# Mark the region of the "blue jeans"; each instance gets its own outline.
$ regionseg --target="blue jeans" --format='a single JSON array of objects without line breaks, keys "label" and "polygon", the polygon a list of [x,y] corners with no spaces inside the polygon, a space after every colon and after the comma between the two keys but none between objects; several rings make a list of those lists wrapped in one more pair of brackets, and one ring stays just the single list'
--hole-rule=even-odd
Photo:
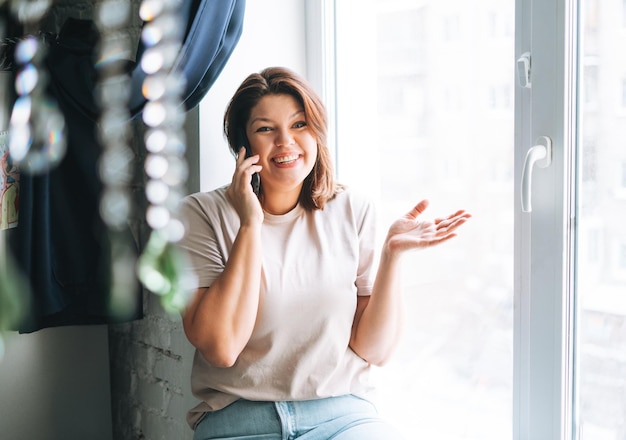
[{"label": "blue jeans", "polygon": [[196,426],[193,440],[204,440],[215,439],[226,440],[245,439],[290,440],[295,439],[306,440],[398,440],[403,437],[389,424],[380,418],[374,405],[370,402],[351,395],[316,400],[275,402],[254,402],[241,399],[221,410],[207,413]]}]

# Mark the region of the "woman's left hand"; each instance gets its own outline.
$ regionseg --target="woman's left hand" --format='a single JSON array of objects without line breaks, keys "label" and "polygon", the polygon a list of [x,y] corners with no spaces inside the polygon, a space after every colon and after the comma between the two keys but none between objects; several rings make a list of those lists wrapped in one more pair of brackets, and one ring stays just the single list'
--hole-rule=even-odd
[{"label": "woman's left hand", "polygon": [[399,219],[394,222],[389,229],[385,243],[387,250],[392,254],[398,254],[409,250],[429,247],[440,244],[456,236],[456,229],[468,220],[472,216],[463,210],[460,210],[444,218],[437,218],[433,220],[420,219],[421,215],[428,206],[429,202],[426,200],[422,200],[409,212]]}]

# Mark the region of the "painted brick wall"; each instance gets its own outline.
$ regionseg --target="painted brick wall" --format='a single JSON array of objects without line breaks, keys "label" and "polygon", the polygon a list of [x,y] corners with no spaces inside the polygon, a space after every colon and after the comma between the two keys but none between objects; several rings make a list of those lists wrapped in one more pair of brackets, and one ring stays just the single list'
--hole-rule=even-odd
[{"label": "painted brick wall", "polygon": [[[113,436],[113,440],[180,440],[192,438],[192,432],[185,420],[186,411],[196,403],[190,394],[189,379],[193,349],[183,334],[180,316],[170,316],[161,308],[157,296],[144,292],[144,319],[129,323],[109,326],[109,342]],[[135,179],[133,183],[133,192],[136,210],[130,222],[140,249],[146,241],[150,233],[143,216],[146,204],[144,195],[145,179],[143,168],[145,153],[143,142],[143,123],[136,120],[133,124],[133,145],[135,152]],[[92,20],[97,0],[56,0],[44,27],[45,31],[58,31],[67,17]],[[188,114],[187,129],[189,155],[197,164],[197,112],[193,111]],[[138,11],[141,0],[132,0],[134,19],[127,30],[134,48],[139,38],[141,22]],[[189,190],[198,190],[198,172],[192,169],[188,184]]]},{"label": "painted brick wall", "polygon": [[[180,317],[167,314],[160,305],[159,298],[151,293],[144,292],[144,318],[134,322],[109,326],[109,339],[113,433],[113,440],[154,440],[191,439],[192,433],[185,420],[186,411],[195,404],[190,394],[189,381],[193,350],[183,333]],[[149,230],[143,219],[143,212],[146,205],[143,193],[144,185],[143,161],[145,157],[143,146],[140,142],[137,148],[134,194],[137,208],[133,224],[142,249],[149,235]],[[143,140],[143,127],[139,122],[135,127],[135,139]]]},{"label": "painted brick wall", "polygon": [[167,316],[160,307],[157,298],[152,295],[145,295],[145,317],[140,321],[110,327],[109,336],[110,351],[113,436],[115,440],[134,440],[145,439],[149,440],[190,439],[193,433],[185,423],[185,414],[191,405],[189,387],[190,362],[193,352],[182,331],[180,320]]},{"label": "painted brick wall", "polygon": [[[164,311],[156,295],[144,292],[144,319],[128,323],[109,326],[109,335],[113,432],[113,440],[151,440],[192,439],[192,432],[186,423],[186,413],[196,402],[190,394],[190,374],[193,355],[193,348],[184,335],[180,317],[170,315]],[[149,235],[149,229],[143,219],[146,203],[143,193],[145,176],[143,170],[145,151],[140,141],[136,143],[136,167],[134,192],[137,208],[133,224],[142,249]],[[192,110],[187,117],[188,162],[197,163],[192,157],[197,154],[197,110]],[[190,191],[197,190],[198,173],[193,171],[187,184]],[[143,140],[143,124],[136,123],[134,139]]]}]

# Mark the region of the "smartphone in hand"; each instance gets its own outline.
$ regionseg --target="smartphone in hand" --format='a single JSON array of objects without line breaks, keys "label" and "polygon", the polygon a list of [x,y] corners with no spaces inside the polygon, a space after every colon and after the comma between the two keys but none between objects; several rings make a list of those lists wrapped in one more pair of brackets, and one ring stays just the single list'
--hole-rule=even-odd
[{"label": "smartphone in hand", "polygon": [[[246,150],[246,157],[251,157],[252,153],[247,136],[243,130],[240,130],[239,133],[239,142],[238,142],[240,146],[244,146]],[[254,173],[251,179],[251,184],[254,192],[258,197],[260,188],[260,177],[258,173]]]}]

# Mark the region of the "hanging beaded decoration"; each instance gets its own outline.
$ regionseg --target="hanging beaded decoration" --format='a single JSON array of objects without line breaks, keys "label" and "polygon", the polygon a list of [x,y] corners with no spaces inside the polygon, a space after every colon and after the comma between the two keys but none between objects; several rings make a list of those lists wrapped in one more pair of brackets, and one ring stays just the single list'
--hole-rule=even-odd
[{"label": "hanging beaded decoration", "polygon": [[128,62],[131,58],[131,40],[127,29],[131,14],[131,4],[126,0],[102,0],[97,5],[95,22],[99,30],[100,38],[96,67],[98,78],[96,95],[99,101],[100,113],[98,128],[98,134],[103,150],[99,163],[99,175],[104,187],[100,203],[100,214],[109,231],[109,239],[111,250],[110,307],[115,316],[122,318],[133,314],[137,306],[137,299],[134,294],[136,283],[135,269],[136,259],[131,243],[123,233],[128,224],[128,220],[132,207],[130,189],[133,173],[132,166],[134,154],[129,145],[129,122],[131,118],[128,108],[130,93],[130,82]]},{"label": "hanging beaded decoration", "polygon": [[184,225],[177,215],[179,201],[182,197],[184,184],[187,178],[188,170],[185,158],[186,141],[183,126],[185,119],[185,111],[181,98],[185,80],[175,66],[185,27],[178,12],[181,5],[180,0],[143,0],[140,7],[140,17],[146,22],[141,33],[142,40],[147,48],[141,59],[141,67],[146,74],[142,90],[147,101],[142,114],[143,120],[148,128],[145,135],[145,145],[148,152],[145,163],[145,171],[148,178],[146,194],[149,204],[146,214],[146,220],[152,231],[148,242],[139,260],[138,275],[144,286],[153,293],[160,295],[163,307],[170,312],[178,312],[185,307],[189,294],[189,286],[193,281],[185,268],[185,256],[175,245],[182,238],[185,231]]},{"label": "hanging beaded decoration", "polygon": [[[12,160],[20,167],[21,172],[35,175],[47,172],[58,164],[65,155],[66,149],[65,121],[56,101],[46,93],[47,78],[43,63],[45,55],[45,43],[41,37],[30,35],[20,41],[15,48],[14,58],[18,68],[15,83],[15,87],[18,97],[14,104],[10,120],[9,141],[9,149]],[[27,29],[40,21],[50,7],[52,0],[19,1],[13,0],[10,4],[11,12]]]},{"label": "hanging beaded decoration", "polygon": [[[10,165],[12,177],[18,165],[20,172],[35,174],[46,172],[58,164],[66,152],[65,122],[56,102],[46,94],[46,77],[42,62],[45,56],[45,45],[41,38],[30,35],[23,38],[4,40],[7,23],[0,16],[0,41],[2,41],[2,70],[11,71],[17,68],[14,87],[18,97],[13,105],[10,114],[4,110],[10,108],[7,78],[11,75],[2,75],[0,87],[0,163],[4,168],[0,175],[4,179]],[[27,282],[7,248],[5,241],[5,234],[0,233],[0,361],[4,354],[3,331],[14,330],[27,308],[25,301],[29,287]],[[10,12],[26,29],[37,24],[49,9],[52,0],[36,0],[32,1],[16,0],[8,2],[0,0],[0,7],[8,5]],[[11,57],[6,53],[12,48]],[[5,180],[0,186],[0,191],[4,186]]]},{"label": "hanging beaded decoration", "polygon": [[[5,350],[4,335],[6,331],[12,330],[19,319],[24,308],[22,300],[27,289],[5,242],[6,237],[3,230],[8,223],[6,217],[8,209],[4,210],[9,183],[9,170],[8,133],[7,128],[9,115],[7,110],[10,106],[8,94],[10,73],[12,66],[12,57],[8,54],[18,41],[13,39],[9,40],[5,38],[6,30],[6,24],[3,16],[0,16],[0,68],[0,123],[0,361],[2,361]],[[0,0],[0,8],[4,2]]]}]

